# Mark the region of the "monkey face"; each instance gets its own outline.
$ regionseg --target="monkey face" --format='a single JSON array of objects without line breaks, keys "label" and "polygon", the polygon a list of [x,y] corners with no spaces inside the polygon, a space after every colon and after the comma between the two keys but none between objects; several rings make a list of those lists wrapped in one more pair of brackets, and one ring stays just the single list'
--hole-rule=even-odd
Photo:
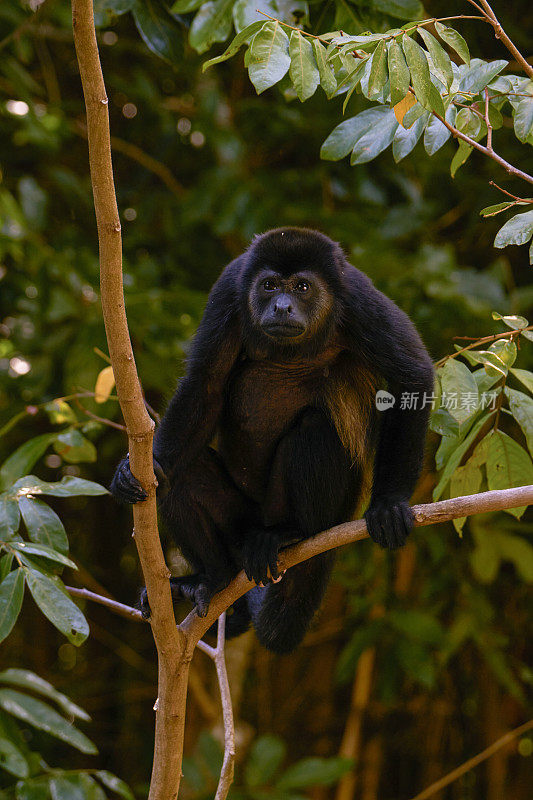
[{"label": "monkey face", "polygon": [[299,270],[289,275],[284,275],[272,269],[264,268],[258,272],[250,288],[248,307],[254,324],[270,339],[284,343],[309,338],[323,326],[331,313],[332,303],[331,294],[324,280],[314,272],[307,270]]}]

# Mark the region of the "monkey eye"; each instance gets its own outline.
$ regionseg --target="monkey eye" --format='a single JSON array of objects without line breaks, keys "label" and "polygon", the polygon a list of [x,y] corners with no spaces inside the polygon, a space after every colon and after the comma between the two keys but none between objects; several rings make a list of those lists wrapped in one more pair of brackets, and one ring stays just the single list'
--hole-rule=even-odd
[{"label": "monkey eye", "polygon": [[307,292],[310,288],[310,286],[308,282],[304,281],[299,281],[295,288],[299,292],[303,293]]},{"label": "monkey eye", "polygon": [[274,280],[270,279],[266,279],[263,283],[263,288],[267,291],[273,291],[277,289],[277,284]]}]

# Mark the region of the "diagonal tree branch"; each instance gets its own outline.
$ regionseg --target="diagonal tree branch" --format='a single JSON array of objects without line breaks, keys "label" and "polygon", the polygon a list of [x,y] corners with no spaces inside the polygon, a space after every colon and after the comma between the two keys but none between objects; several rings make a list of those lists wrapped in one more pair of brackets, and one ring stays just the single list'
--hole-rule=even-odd
[{"label": "diagonal tree branch", "polygon": [[484,750],[445,776],[429,786],[423,791],[415,796],[412,800],[427,800],[438,792],[481,763],[490,757],[501,748],[508,744],[515,738],[524,734],[533,728],[533,719],[529,721],[505,734]]},{"label": "diagonal tree branch", "polygon": [[[415,526],[425,526],[479,513],[491,512],[533,504],[533,484],[519,487],[501,490],[495,490],[412,507],[415,518]],[[315,536],[283,550],[278,561],[278,565],[280,572],[328,550],[367,538],[368,534],[364,519],[338,525]],[[216,620],[220,614],[228,608],[254,585],[242,571],[225,589],[216,595],[211,602],[208,614],[205,618],[199,618],[193,610],[178,627],[196,643]]]}]

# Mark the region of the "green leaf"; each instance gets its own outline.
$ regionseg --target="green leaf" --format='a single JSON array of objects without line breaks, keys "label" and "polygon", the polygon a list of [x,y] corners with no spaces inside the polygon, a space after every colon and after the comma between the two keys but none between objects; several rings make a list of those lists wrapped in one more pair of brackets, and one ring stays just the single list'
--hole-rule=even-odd
[{"label": "green leaf", "polygon": [[425,111],[423,115],[417,119],[413,125],[408,129],[403,128],[403,126],[399,125],[394,136],[392,147],[393,156],[396,163],[406,157],[414,148],[421,137],[430,116],[430,112]]},{"label": "green leaf", "polygon": [[387,79],[387,51],[385,41],[381,40],[377,46],[372,57],[372,61],[368,85],[368,96],[370,97],[375,95],[381,91]]},{"label": "green leaf", "polygon": [[266,14],[272,17],[280,18],[280,13],[274,0],[243,0],[237,0],[233,6],[232,13],[235,30],[238,34],[252,23],[260,21],[264,25],[267,21]]},{"label": "green leaf", "polygon": [[0,584],[11,570],[13,559],[14,558],[12,553],[7,553],[0,558]]},{"label": "green leaf", "polygon": [[271,783],[285,756],[286,750],[284,742],[279,738],[275,736],[266,734],[262,736],[254,742],[245,769],[245,781],[247,786],[252,788]]},{"label": "green leaf", "polygon": [[24,573],[22,569],[17,569],[9,573],[0,585],[0,641],[3,641],[10,633],[16,621],[21,609],[24,591]]},{"label": "green leaf", "polygon": [[450,455],[440,477],[439,482],[433,492],[433,498],[435,501],[439,499],[444,491],[452,475],[461,462],[463,457],[474,442],[480,433],[482,428],[487,425],[489,419],[493,416],[494,412],[483,414],[472,427],[465,439],[456,447]]},{"label": "green leaf", "polygon": [[515,201],[508,201],[486,207],[479,212],[481,216],[485,217],[489,217],[494,216],[501,212],[501,211],[506,210],[516,205]]},{"label": "green leaf", "polygon": [[80,784],[78,775],[59,775],[50,779],[50,792],[52,800],[88,800]]},{"label": "green leaf", "polygon": [[313,39],[312,44],[319,73],[320,80],[320,84],[329,99],[334,95],[337,89],[337,82],[333,71],[326,58],[326,49],[318,39]]},{"label": "green leaf", "polygon": [[510,339],[502,339],[494,342],[489,348],[488,352],[497,355],[505,365],[507,367],[511,367],[514,363],[517,357],[517,347],[514,341]]},{"label": "green leaf", "polygon": [[[457,468],[451,477],[450,484],[450,497],[459,497],[467,495],[475,494],[479,491],[482,480],[482,472],[471,458],[464,466]],[[452,520],[457,533],[461,533],[463,527],[467,518],[466,516]]]},{"label": "green leaf", "polygon": [[64,713],[90,722],[90,716],[80,707],[72,701],[65,695],[56,690],[53,685],[36,674],[28,670],[16,668],[10,668],[0,672],[0,683],[17,686],[43,695],[56,702]]},{"label": "green leaf", "polygon": [[440,116],[444,116],[445,112],[441,96],[431,81],[429,67],[425,52],[410,36],[404,36],[402,42],[403,48],[408,66],[411,74],[411,80],[415,94],[418,100],[424,108],[437,112]]},{"label": "green leaf", "polygon": [[248,69],[250,78],[258,94],[262,92],[279,82],[289,70],[291,60],[288,51],[289,39],[278,22],[267,22],[255,36],[251,45],[251,56]]},{"label": "green leaf", "polygon": [[25,778],[29,776],[29,766],[23,755],[10,740],[0,737],[0,767],[16,777]]},{"label": "green leaf", "polygon": [[529,542],[522,538],[505,533],[499,531],[497,537],[497,545],[503,559],[512,562],[523,580],[529,583],[533,582],[533,548]]},{"label": "green leaf", "polygon": [[109,771],[101,770],[94,772],[94,774],[106,787],[126,800],[134,800],[134,794],[125,781],[119,778]]},{"label": "green leaf", "polygon": [[202,4],[192,22],[189,33],[189,43],[198,53],[202,53],[209,49],[213,43],[226,40],[231,33],[233,25],[232,12],[234,0],[210,0]]},{"label": "green leaf", "polygon": [[486,351],[472,350],[464,353],[464,357],[472,364],[483,364],[488,375],[501,377],[507,375],[508,367],[497,353]]},{"label": "green leaf", "polygon": [[524,317],[517,315],[502,315],[495,311],[492,311],[492,319],[501,321],[510,328],[514,330],[520,330],[529,326],[529,321]]},{"label": "green leaf", "polygon": [[53,800],[106,800],[106,797],[100,785],[89,775],[83,772],[58,775],[50,780],[50,792]]},{"label": "green leaf", "polygon": [[28,475],[15,482],[13,488],[17,497],[24,497],[42,494],[59,497],[66,497],[82,495],[89,496],[97,496],[110,493],[102,486],[94,482],[71,476],[65,476],[61,481],[52,483],[43,481],[32,475]]},{"label": "green leaf", "polygon": [[304,759],[295,763],[288,769],[277,783],[276,788],[283,791],[318,786],[325,786],[335,783],[353,767],[353,760],[339,757],[329,758],[320,758],[316,757]]},{"label": "green leaf", "polygon": [[7,489],[19,478],[27,473],[41,457],[49,446],[55,439],[57,434],[43,434],[33,438],[23,444],[8,457],[4,462],[0,470],[0,488]]},{"label": "green leaf", "polygon": [[483,62],[471,67],[463,76],[459,85],[459,91],[467,92],[473,94],[478,94],[492,81],[494,77],[506,67],[508,63],[505,59],[491,62]]},{"label": "green leaf", "polygon": [[196,10],[206,1],[204,0],[177,0],[170,9],[173,14],[186,14]]},{"label": "green leaf", "polygon": [[468,46],[465,40],[458,32],[451,28],[446,26],[439,22],[435,22],[435,28],[441,39],[459,55],[466,64],[470,64],[470,56]]},{"label": "green leaf", "polygon": [[239,50],[242,45],[246,43],[262,28],[265,23],[261,21],[257,21],[248,26],[239,33],[233,40],[226,50],[220,55],[205,62],[202,69],[204,71],[210,67],[227,60],[234,56]]},{"label": "green leaf", "polygon": [[472,414],[473,410],[479,407],[479,396],[477,384],[471,372],[466,365],[456,359],[448,359],[445,364],[439,371],[443,395],[452,396],[456,395],[457,401],[457,408],[447,408],[451,415],[461,424],[465,422]]},{"label": "green leaf", "polygon": [[440,643],[444,636],[444,631],[438,620],[434,616],[427,612],[406,609],[393,611],[388,614],[388,620],[395,630],[401,633],[410,639],[428,643],[429,644],[436,645]]},{"label": "green leaf", "polygon": [[511,368],[510,371],[529,391],[533,393],[533,373],[527,370],[516,368]]},{"label": "green leaf", "polygon": [[459,432],[459,425],[456,419],[444,408],[438,408],[431,413],[430,422],[430,429],[444,436],[456,436]]},{"label": "green leaf", "polygon": [[9,541],[18,530],[20,522],[20,518],[19,507],[17,501],[10,497],[5,493],[0,494],[0,541]]},{"label": "green leaf", "polygon": [[526,143],[533,133],[533,97],[529,97],[521,100],[514,111],[514,130],[517,137],[521,142]]},{"label": "green leaf", "polygon": [[434,73],[445,86],[449,89],[453,81],[454,77],[451,61],[448,54],[441,46],[433,35],[423,27],[419,27],[417,31],[422,38],[430,55],[434,70]]},{"label": "green leaf", "polygon": [[76,564],[71,560],[61,553],[46,545],[42,544],[31,544],[27,542],[12,542],[10,546],[18,552],[43,557],[77,570]]},{"label": "green leaf", "polygon": [[372,7],[389,15],[404,20],[414,20],[419,18],[423,15],[424,9],[422,3],[417,0],[373,0]]},{"label": "green leaf", "polygon": [[521,245],[526,243],[533,235],[533,210],[527,212],[517,214],[509,219],[500,229],[497,234],[494,241],[494,246],[500,249],[510,245]]},{"label": "green leaf", "polygon": [[368,131],[387,113],[387,109],[381,108],[372,108],[364,111],[359,114],[340,123],[331,133],[324,142],[321,147],[320,156],[322,159],[336,161],[341,159],[351,152],[357,140]]},{"label": "green leaf", "polygon": [[61,553],[66,554],[69,548],[67,536],[63,525],[59,517],[48,505],[41,500],[22,496],[19,501],[19,507],[31,541],[43,544]]},{"label": "green leaf", "polygon": [[459,141],[458,148],[450,164],[450,174],[453,179],[458,170],[466,161],[469,157],[473,149],[472,146],[463,141]]},{"label": "green leaf", "polygon": [[[489,490],[512,488],[533,483],[533,466],[530,458],[526,451],[512,439],[501,431],[494,431],[489,439],[488,457],[486,467]],[[506,509],[507,513],[520,518],[526,509],[525,507]]]},{"label": "green leaf", "polygon": [[89,634],[89,627],[83,614],[62,588],[62,584],[53,580],[45,575],[34,570],[28,570],[26,577],[27,584],[34,600],[44,614],[56,628],[62,632],[73,645],[80,646]]},{"label": "green leaf", "polygon": [[97,458],[97,454],[95,446],[76,429],[73,428],[58,435],[54,442],[54,448],[59,455],[66,461],[70,463],[89,462],[95,462]]},{"label": "green leaf", "polygon": [[[450,138],[451,133],[441,121],[432,115],[424,133],[424,146],[429,157],[436,153],[446,142]],[[450,124],[454,124],[455,120],[455,111],[452,105],[446,112],[445,119]]]},{"label": "green leaf", "polygon": [[495,580],[497,575],[500,563],[500,554],[494,538],[488,535],[480,536],[479,534],[475,536],[476,542],[476,546],[470,556],[470,563],[475,576],[481,583],[488,584]]},{"label": "green leaf", "polygon": [[74,412],[65,400],[56,399],[46,404],[44,408],[45,412],[47,413],[52,424],[71,424],[77,422],[77,418]]},{"label": "green leaf", "polygon": [[184,50],[184,26],[169,11],[162,0],[136,0],[133,9],[133,17],[137,28],[142,38],[149,49],[158,56],[171,63],[178,64],[182,62]]},{"label": "green leaf", "polygon": [[44,731],[69,744],[83,753],[92,754],[98,753],[96,747],[88,738],[48,705],[42,701],[12,689],[0,689],[0,707],[10,714],[40,730]]},{"label": "green leaf", "polygon": [[526,439],[529,451],[533,456],[533,399],[522,392],[506,386],[504,392],[508,399],[511,412],[521,428]]},{"label": "green leaf", "polygon": [[455,127],[463,133],[476,141],[479,136],[483,122],[479,116],[474,111],[471,107],[467,108],[462,108],[457,112]]},{"label": "green leaf", "polygon": [[49,779],[40,778],[31,780],[19,781],[16,786],[16,800],[49,800],[50,796],[49,785]]},{"label": "green leaf", "polygon": [[[424,108],[419,102],[415,101],[415,104],[411,107],[405,112],[401,121],[402,126],[407,129],[411,127],[425,112]],[[395,110],[397,110],[397,106]]]},{"label": "green leaf", "polygon": [[289,74],[298,97],[302,103],[308,99],[315,93],[320,81],[320,76],[313,52],[313,48],[309,40],[305,38],[299,30],[291,33],[289,48],[290,62]]},{"label": "green leaf", "polygon": [[390,84],[391,100],[391,105],[393,106],[400,102],[406,95],[409,89],[410,75],[406,60],[403,52],[396,39],[392,39],[388,45],[388,67]]},{"label": "green leaf", "polygon": [[357,139],[353,149],[350,161],[352,165],[360,164],[369,162],[389,146],[392,142],[399,123],[396,118],[393,110],[383,109],[384,113],[382,113],[370,130],[369,130]]}]

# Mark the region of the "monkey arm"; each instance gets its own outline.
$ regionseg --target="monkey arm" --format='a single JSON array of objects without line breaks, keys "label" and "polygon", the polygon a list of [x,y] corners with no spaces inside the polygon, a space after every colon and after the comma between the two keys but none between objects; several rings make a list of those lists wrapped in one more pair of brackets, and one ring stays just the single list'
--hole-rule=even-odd
[{"label": "monkey arm", "polygon": [[199,326],[188,358],[187,373],[180,383],[155,434],[154,445],[154,455],[166,474],[182,471],[198,453],[213,437],[222,406],[226,381],[240,351],[242,342],[236,290],[241,259],[237,259],[228,265],[210,293],[202,320]]},{"label": "monkey arm", "polygon": [[434,372],[431,360],[414,326],[406,314],[375,288],[367,277],[354,270],[349,297],[346,332],[351,343],[386,381],[388,390],[395,398],[394,406],[378,412],[380,427],[375,459],[371,504],[365,516],[372,537],[382,545],[393,547],[402,544],[412,525],[412,515],[407,503],[412,493],[423,464],[424,447],[434,385]]},{"label": "monkey arm", "polygon": [[[172,474],[183,470],[213,436],[222,405],[225,383],[240,350],[241,338],[236,292],[237,278],[240,267],[240,258],[228,265],[212,289],[189,356],[186,375],[180,383],[156,432],[154,439],[154,469],[161,489]],[[146,499],[146,493],[130,469],[128,455],[118,465],[110,487],[112,493],[120,502],[133,503]]]}]

